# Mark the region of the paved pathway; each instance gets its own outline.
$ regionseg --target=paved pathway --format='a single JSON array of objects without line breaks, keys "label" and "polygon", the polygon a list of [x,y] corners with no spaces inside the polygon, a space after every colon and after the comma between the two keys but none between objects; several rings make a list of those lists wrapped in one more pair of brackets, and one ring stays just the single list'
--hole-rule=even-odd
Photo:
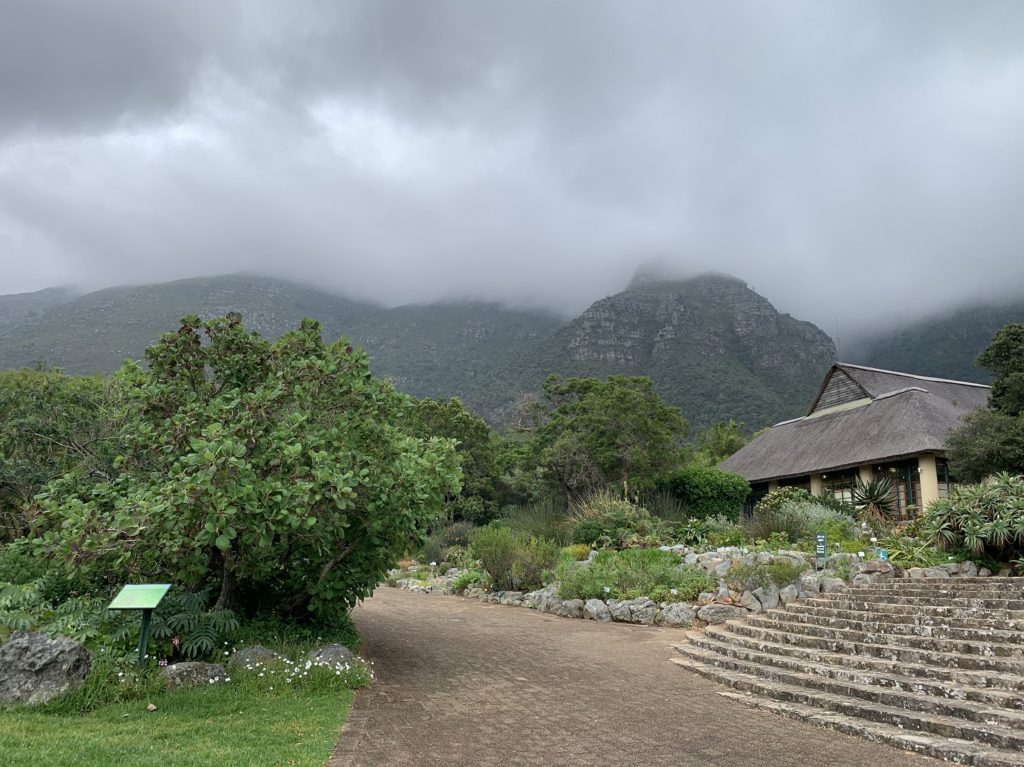
[{"label": "paved pathway", "polygon": [[644,765],[706,765],[726,767],[880,767],[941,767],[941,762],[773,715],[718,696],[716,685],[669,663],[679,630],[564,619],[520,608],[489,605],[465,598],[418,594],[382,587],[353,614],[364,641],[363,655],[375,662],[377,682],[358,695],[329,767],[404,767],[408,766],[491,767],[594,765],[605,767]]}]

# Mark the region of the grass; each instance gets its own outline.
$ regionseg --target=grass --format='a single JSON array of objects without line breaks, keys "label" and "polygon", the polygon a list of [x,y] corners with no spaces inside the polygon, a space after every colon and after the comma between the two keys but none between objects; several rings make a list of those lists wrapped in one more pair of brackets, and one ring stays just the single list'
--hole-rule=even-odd
[{"label": "grass", "polygon": [[[288,684],[269,691],[266,685],[230,684],[155,694],[149,700],[103,706],[84,715],[58,715],[32,710],[7,710],[0,717],[0,739],[5,767],[57,767],[104,766],[161,767],[276,765],[322,767],[335,743],[352,701],[350,689],[292,689]],[[146,710],[149,701],[158,707],[153,713]]]}]

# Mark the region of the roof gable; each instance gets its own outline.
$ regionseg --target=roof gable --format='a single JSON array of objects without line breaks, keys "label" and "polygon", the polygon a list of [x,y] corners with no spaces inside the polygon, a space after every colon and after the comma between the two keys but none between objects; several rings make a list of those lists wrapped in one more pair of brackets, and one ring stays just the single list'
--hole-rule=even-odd
[{"label": "roof gable", "polygon": [[850,403],[867,398],[871,396],[863,387],[838,365],[833,364],[809,410],[807,415],[833,407]]}]

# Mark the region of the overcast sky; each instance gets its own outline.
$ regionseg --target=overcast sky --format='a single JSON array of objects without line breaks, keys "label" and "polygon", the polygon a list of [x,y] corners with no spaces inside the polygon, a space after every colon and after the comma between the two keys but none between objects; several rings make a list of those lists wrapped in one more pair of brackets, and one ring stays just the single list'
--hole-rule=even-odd
[{"label": "overcast sky", "polygon": [[968,297],[1024,294],[1024,2],[912,0],[771,2],[420,0],[345,2],[189,0],[5,0],[0,7],[0,294],[71,283],[89,288],[239,271],[269,273],[392,304],[466,296],[542,304],[573,312],[624,286],[639,263],[658,258],[683,274],[714,269],[739,276],[781,308],[840,335],[869,319],[924,311]]}]

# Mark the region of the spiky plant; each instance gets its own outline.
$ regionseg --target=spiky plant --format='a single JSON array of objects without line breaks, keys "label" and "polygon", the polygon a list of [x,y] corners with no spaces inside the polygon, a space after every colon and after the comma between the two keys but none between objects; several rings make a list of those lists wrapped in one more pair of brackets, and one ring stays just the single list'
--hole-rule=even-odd
[{"label": "spiky plant", "polygon": [[889,524],[896,507],[893,480],[887,476],[883,476],[865,482],[858,480],[852,491],[854,504],[868,522],[885,527]]}]

